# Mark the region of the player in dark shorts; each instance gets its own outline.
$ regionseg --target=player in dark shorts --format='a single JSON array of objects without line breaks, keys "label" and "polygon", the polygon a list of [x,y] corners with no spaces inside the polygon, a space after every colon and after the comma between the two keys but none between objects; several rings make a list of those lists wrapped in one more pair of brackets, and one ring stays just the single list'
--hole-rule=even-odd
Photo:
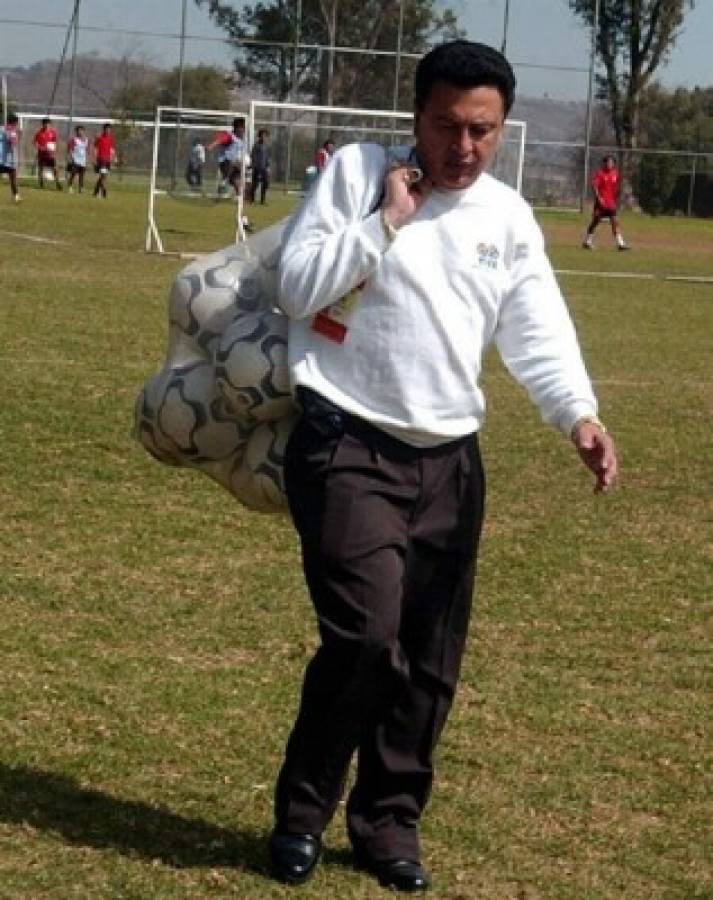
[{"label": "player in dark shorts", "polygon": [[50,118],[44,117],[40,128],[34,135],[33,142],[37,152],[37,167],[38,180],[40,188],[45,188],[45,174],[48,170],[52,172],[57,190],[62,190],[62,184],[59,177],[56,159],[58,136]]},{"label": "player in dark shorts", "polygon": [[94,141],[95,171],[99,177],[98,178],[93,193],[93,197],[101,196],[106,199],[107,197],[107,190],[106,181],[116,154],[115,149],[114,137],[111,133],[111,125],[108,123],[104,123],[101,134],[97,135]]},{"label": "player in dark shorts", "polygon": [[620,190],[620,174],[613,157],[608,155],[604,157],[601,167],[594,174],[592,178],[592,186],[595,198],[592,217],[583,242],[583,249],[594,250],[593,239],[593,234],[602,219],[609,219],[613,236],[620,251],[627,251],[629,247],[623,238],[617,217],[617,208]]},{"label": "player in dark shorts", "polygon": [[7,174],[9,179],[11,193],[15,204],[20,202],[17,180],[17,170],[19,162],[19,145],[18,116],[14,113],[8,113],[6,124],[0,129],[0,174]]},{"label": "player in dark shorts", "polygon": [[73,185],[76,178],[79,193],[83,193],[84,181],[84,177],[87,165],[89,142],[84,127],[80,125],[75,128],[75,133],[68,143],[67,171],[68,177],[68,189],[70,193],[73,191]]}]

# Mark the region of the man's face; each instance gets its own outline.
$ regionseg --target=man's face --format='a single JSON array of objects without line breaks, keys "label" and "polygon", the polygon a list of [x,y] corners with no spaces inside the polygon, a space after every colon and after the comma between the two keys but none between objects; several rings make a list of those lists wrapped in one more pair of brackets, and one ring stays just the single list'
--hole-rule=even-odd
[{"label": "man's face", "polygon": [[486,167],[496,152],[502,135],[504,123],[504,109],[501,94],[495,87],[460,88],[443,82],[436,82],[433,87],[422,109],[416,112],[415,119],[416,151],[423,168],[435,187],[448,190],[464,189],[472,185]]}]

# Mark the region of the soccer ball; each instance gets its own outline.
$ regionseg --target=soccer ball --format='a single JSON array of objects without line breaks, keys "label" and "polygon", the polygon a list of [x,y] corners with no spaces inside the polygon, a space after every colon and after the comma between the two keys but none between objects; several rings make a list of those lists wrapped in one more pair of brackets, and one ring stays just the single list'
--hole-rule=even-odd
[{"label": "soccer ball", "polygon": [[174,443],[163,435],[158,427],[157,412],[162,398],[165,392],[165,374],[161,373],[148,381],[137,397],[134,409],[134,422],[133,435],[154,458],[167,465],[180,466],[184,464]]},{"label": "soccer ball", "polygon": [[202,463],[234,458],[243,449],[248,433],[240,427],[234,412],[217,390],[211,365],[207,363],[195,363],[184,367],[173,368],[161,373],[157,387],[159,395],[156,411],[156,429],[163,440],[172,445],[175,455],[183,464],[196,466]]},{"label": "soccer ball", "polygon": [[240,414],[259,421],[276,420],[288,414],[293,407],[289,386],[289,378],[287,362],[287,318],[283,315],[270,311],[238,317],[227,329],[215,354],[215,372],[218,388],[232,408],[238,410]]},{"label": "soccer ball", "polygon": [[264,422],[258,425],[249,437],[242,462],[234,471],[231,478],[231,490],[238,500],[252,510],[263,512],[284,512],[287,507],[284,479],[284,459],[286,446],[296,420],[296,415],[292,414],[277,421]]},{"label": "soccer ball", "polygon": [[[257,267],[255,262],[243,260],[230,261],[223,255],[214,254],[211,258],[217,263],[211,266],[192,264],[177,276],[172,286],[169,302],[169,357],[174,364],[183,364],[193,359],[210,359],[225,329],[244,312],[252,311],[267,300],[261,294],[255,274]],[[236,284],[242,293],[237,293]]]},{"label": "soccer ball", "polygon": [[168,355],[173,364],[184,364],[196,358],[211,358],[221,336],[230,323],[242,315],[275,308],[277,293],[277,266],[279,259],[280,241],[285,222],[280,222],[250,238],[248,242],[235,245],[192,262],[177,275],[172,286],[169,301],[169,342]]}]

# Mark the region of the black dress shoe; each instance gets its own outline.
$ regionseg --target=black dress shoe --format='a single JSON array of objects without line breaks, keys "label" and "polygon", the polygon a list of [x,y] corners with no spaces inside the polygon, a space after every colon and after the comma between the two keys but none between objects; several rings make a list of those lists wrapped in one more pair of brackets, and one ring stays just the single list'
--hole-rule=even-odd
[{"label": "black dress shoe", "polygon": [[308,879],[319,861],[321,853],[321,838],[308,834],[296,834],[274,831],[271,836],[269,845],[270,857],[274,873],[278,879],[290,884],[300,884]]},{"label": "black dress shoe", "polygon": [[372,859],[358,852],[355,856],[355,863],[357,868],[364,869],[376,877],[382,887],[402,892],[424,892],[430,887],[430,879],[420,863],[416,861],[405,859],[395,859],[382,861]]}]

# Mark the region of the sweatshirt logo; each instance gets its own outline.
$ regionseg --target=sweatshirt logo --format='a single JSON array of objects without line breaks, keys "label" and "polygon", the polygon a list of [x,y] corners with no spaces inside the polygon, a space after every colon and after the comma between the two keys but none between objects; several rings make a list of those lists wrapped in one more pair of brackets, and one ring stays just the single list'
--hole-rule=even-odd
[{"label": "sweatshirt logo", "polygon": [[476,248],[478,256],[478,267],[485,268],[493,270],[497,269],[500,256],[500,252],[497,246],[493,244],[487,244],[483,242],[479,242]]}]

